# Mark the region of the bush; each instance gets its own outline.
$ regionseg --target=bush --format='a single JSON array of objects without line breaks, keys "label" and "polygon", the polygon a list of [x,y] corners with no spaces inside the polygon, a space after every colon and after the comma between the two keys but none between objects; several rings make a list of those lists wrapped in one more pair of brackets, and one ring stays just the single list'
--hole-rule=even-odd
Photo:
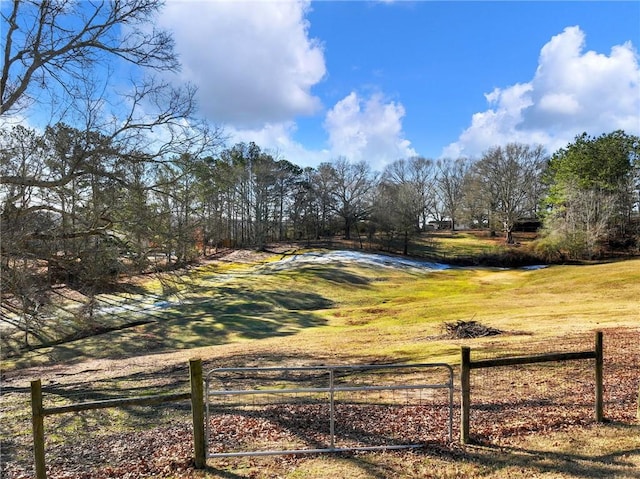
[{"label": "bush", "polygon": [[519,267],[535,265],[548,262],[545,258],[529,248],[512,248],[500,250],[494,253],[484,253],[477,256],[476,261],[478,265],[497,267],[515,268]]}]

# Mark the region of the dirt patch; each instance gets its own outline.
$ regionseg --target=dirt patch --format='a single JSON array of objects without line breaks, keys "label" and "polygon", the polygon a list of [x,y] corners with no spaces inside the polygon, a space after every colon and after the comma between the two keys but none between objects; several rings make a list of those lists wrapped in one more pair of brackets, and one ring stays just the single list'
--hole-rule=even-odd
[{"label": "dirt patch", "polygon": [[229,250],[220,253],[215,259],[226,262],[247,263],[257,263],[269,260],[274,255],[285,255],[294,254],[298,249],[297,245],[287,244],[275,244],[273,245],[267,245],[263,250],[243,249]]}]

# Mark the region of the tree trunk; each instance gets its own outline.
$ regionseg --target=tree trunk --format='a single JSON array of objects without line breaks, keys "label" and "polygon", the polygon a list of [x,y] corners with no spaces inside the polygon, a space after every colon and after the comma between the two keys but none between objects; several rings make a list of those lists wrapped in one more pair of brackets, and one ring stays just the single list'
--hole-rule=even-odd
[{"label": "tree trunk", "polygon": [[507,229],[506,232],[506,244],[512,245],[513,244],[514,244],[513,234],[511,229]]},{"label": "tree trunk", "polygon": [[350,240],[351,238],[350,233],[351,227],[351,223],[350,219],[346,218],[345,219],[345,238],[346,240]]},{"label": "tree trunk", "polygon": [[510,245],[514,244],[513,233],[513,225],[506,221],[505,220],[504,227],[506,235],[505,242]]}]

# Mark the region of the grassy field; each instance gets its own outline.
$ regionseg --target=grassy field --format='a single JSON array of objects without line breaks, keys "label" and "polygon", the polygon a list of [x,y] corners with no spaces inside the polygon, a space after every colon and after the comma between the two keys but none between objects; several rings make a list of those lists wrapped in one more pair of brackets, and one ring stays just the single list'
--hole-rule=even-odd
[{"label": "grassy field", "polygon": [[[134,477],[268,478],[411,478],[426,477],[513,478],[640,477],[640,428],[634,418],[636,397],[630,398],[629,388],[637,393],[640,374],[640,259],[602,264],[555,266],[539,269],[457,268],[424,271],[408,268],[377,267],[353,262],[310,263],[293,267],[281,267],[295,252],[284,249],[277,254],[232,254],[182,274],[169,275],[138,285],[148,294],[164,300],[163,306],[146,312],[149,323],[26,353],[3,361],[2,420],[3,477],[30,477],[28,380],[42,378],[51,404],[123,395],[187,390],[186,364],[190,357],[202,357],[206,368],[230,366],[443,362],[458,364],[461,345],[471,346],[475,355],[517,354],[591,346],[593,331],[604,330],[610,388],[607,397],[614,421],[604,424],[558,420],[552,427],[477,441],[476,445],[437,444],[412,452],[387,452],[313,456],[210,460],[208,471],[194,471],[189,462],[188,408],[180,406],[151,410],[108,411],[47,419],[50,477],[123,477],[124,471]],[[470,319],[503,332],[499,336],[461,340],[445,336],[443,324]],[[461,234],[440,239],[439,251],[454,255],[458,244],[465,254],[496,248],[496,241]],[[568,395],[583,393],[580,387],[568,384]],[[617,396],[616,381],[626,382],[626,389]],[[141,299],[128,297],[130,309]],[[142,458],[136,455],[137,448],[146,452]],[[96,456],[98,449],[111,452]]]}]

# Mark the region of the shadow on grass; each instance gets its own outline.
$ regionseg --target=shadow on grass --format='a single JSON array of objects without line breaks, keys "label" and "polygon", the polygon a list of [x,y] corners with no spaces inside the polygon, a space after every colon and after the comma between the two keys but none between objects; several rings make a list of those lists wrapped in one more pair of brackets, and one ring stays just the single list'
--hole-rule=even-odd
[{"label": "shadow on grass", "polygon": [[[259,339],[290,335],[302,329],[324,325],[327,321],[315,311],[330,308],[334,305],[330,300],[316,293],[275,290],[255,290],[223,286],[200,291],[197,295],[191,295],[181,304],[173,304],[168,308],[154,312],[150,323],[65,343],[49,348],[40,350],[38,362],[72,362],[90,358],[116,358],[143,355],[179,349],[186,349],[224,344],[236,340]],[[25,356],[24,360],[16,360],[16,366],[28,365],[34,357]]]},{"label": "shadow on grass", "polygon": [[[209,294],[189,297],[188,302],[165,310],[156,323],[142,328],[142,337],[148,337],[152,342],[157,341],[157,349],[181,349],[223,344],[235,338],[244,339],[260,339],[292,334],[302,329],[326,324],[326,320],[320,317],[315,311],[332,307],[332,303],[320,295],[313,293],[274,290],[262,291],[243,290],[229,287],[220,287]],[[138,348],[129,349],[129,343],[121,344],[124,353],[129,354],[134,353]]]},{"label": "shadow on grass", "polygon": [[[624,458],[640,455],[640,448],[627,449],[600,456],[585,456],[577,454],[558,453],[551,451],[541,451],[504,447],[470,447],[463,451],[456,448],[449,448],[436,445],[429,445],[422,449],[416,449],[411,453],[414,458],[422,456],[427,462],[429,457],[435,456],[452,464],[463,462],[472,463],[495,472],[499,477],[507,477],[513,468],[520,469],[522,474],[516,477],[525,477],[527,473],[536,476],[543,474],[562,475],[562,477],[598,478],[611,477],[621,477],[640,478],[640,473],[635,468],[635,463]],[[388,464],[381,464],[364,456],[354,456],[348,460],[372,478],[384,478],[391,477],[398,472],[390,469]],[[500,474],[504,468],[504,476]],[[478,477],[484,475],[479,473]]]},{"label": "shadow on grass", "polygon": [[[539,450],[507,446],[484,446],[470,446],[465,454],[466,459],[498,470],[505,468],[519,467],[529,469],[538,473],[552,473],[566,475],[570,477],[592,478],[615,477],[629,477],[640,478],[640,472],[635,468],[640,455],[640,447],[628,448],[605,454],[593,456],[544,450]],[[640,434],[640,427],[624,424],[617,424],[616,428],[631,429]],[[635,461],[629,459],[636,456]]]},{"label": "shadow on grass", "polygon": [[[289,272],[266,267],[258,272],[230,273],[229,277],[200,275],[193,276],[177,275],[163,279],[172,287],[167,287],[173,297],[153,304],[147,312],[130,304],[117,302],[112,305],[123,310],[100,316],[92,330],[74,335],[12,358],[13,367],[20,369],[34,364],[67,363],[76,362],[86,358],[116,358],[198,347],[217,345],[239,340],[249,340],[290,335],[302,329],[324,325],[327,321],[314,311],[331,308],[334,304],[320,293],[296,291],[295,285],[305,283],[326,283],[328,287],[345,285],[366,286],[371,281],[365,276],[349,270],[346,264],[336,263],[302,267],[296,271],[293,282]],[[293,289],[278,288],[262,289],[267,283],[275,281],[283,274],[283,285],[294,284]],[[223,281],[222,285],[209,282],[214,279]],[[266,279],[261,285],[261,276]],[[233,283],[223,283],[230,279]]]},{"label": "shadow on grass", "polygon": [[321,266],[305,266],[297,268],[296,275],[306,279],[316,279],[325,281],[331,284],[347,284],[363,286],[364,285],[368,285],[371,281],[369,278],[359,275],[342,268],[350,266],[339,262],[335,262],[329,267],[325,265]]},{"label": "shadow on grass", "polygon": [[248,476],[237,474],[233,472],[227,471],[208,465],[207,464],[205,471],[207,475],[206,477],[211,477],[212,474],[214,479],[246,479]]},{"label": "shadow on grass", "polygon": [[[378,454],[340,453],[338,457],[345,463],[350,464],[349,471],[359,470],[359,476],[375,479],[386,479],[392,477],[414,477],[409,474],[403,475],[404,468],[412,463],[418,463],[426,466],[434,456],[449,465],[430,465],[433,475],[427,477],[454,477],[451,471],[458,471],[458,464],[475,464],[479,468],[476,474],[472,473],[472,477],[482,477],[490,471],[498,477],[510,477],[514,469],[519,471],[518,477],[537,476],[541,474],[561,475],[563,477],[578,477],[588,479],[597,479],[607,477],[620,477],[639,478],[640,474],[636,471],[632,462],[621,458],[640,455],[640,448],[619,451],[614,454],[593,457],[513,448],[488,448],[481,451],[472,449],[464,451],[435,444],[430,444],[421,449],[416,449],[409,452],[386,452],[382,454],[395,456],[395,458],[380,460]],[[255,471],[237,474],[208,465],[206,472],[216,478],[242,479],[254,477]],[[299,470],[304,470],[304,458],[298,464]]]}]

